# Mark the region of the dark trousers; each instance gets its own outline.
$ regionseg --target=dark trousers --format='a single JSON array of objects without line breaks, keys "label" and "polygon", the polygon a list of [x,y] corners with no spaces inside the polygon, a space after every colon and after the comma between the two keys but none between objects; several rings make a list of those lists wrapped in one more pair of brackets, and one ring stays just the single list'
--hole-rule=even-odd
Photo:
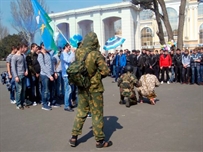
[{"label": "dark trousers", "polygon": [[142,75],[142,72],[141,67],[137,67],[137,77],[139,80]]},{"label": "dark trousers", "polygon": [[175,66],[175,80],[176,82],[180,82],[181,84],[182,80],[182,65],[178,66]]},{"label": "dark trousers", "polygon": [[118,79],[120,75],[122,75],[124,71],[123,67],[119,66],[116,66],[116,73],[115,82],[117,82],[117,78]]},{"label": "dark trousers", "polygon": [[153,67],[154,73],[154,74],[157,78],[159,81],[159,76],[160,72],[159,74],[160,69],[159,71],[159,66],[155,66]]},{"label": "dark trousers", "polygon": [[185,83],[189,83],[190,73],[190,67],[184,68],[183,66],[182,71],[182,82]]},{"label": "dark trousers", "polygon": [[166,81],[169,81],[169,67],[163,67],[161,70],[161,81],[165,81],[164,78],[165,73],[166,73],[167,79]]}]

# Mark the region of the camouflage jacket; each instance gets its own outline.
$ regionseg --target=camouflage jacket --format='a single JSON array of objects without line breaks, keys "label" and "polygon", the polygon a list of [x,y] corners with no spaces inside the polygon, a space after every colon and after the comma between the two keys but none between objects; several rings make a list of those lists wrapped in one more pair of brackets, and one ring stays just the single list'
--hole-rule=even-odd
[{"label": "camouflage jacket", "polygon": [[85,61],[85,64],[90,78],[91,84],[89,91],[92,92],[103,92],[104,90],[104,88],[102,82],[102,78],[106,77],[109,73],[109,69],[99,49],[100,48],[97,36],[94,32],[89,32],[85,37],[82,43],[78,49],[76,51],[76,60],[83,60],[84,57],[87,52],[89,52]]},{"label": "camouflage jacket", "polygon": [[122,88],[123,91],[128,92],[132,91],[134,90],[134,86],[137,86],[138,81],[137,79],[132,73],[128,72],[123,74],[122,74],[118,80],[118,87]]},{"label": "camouflage jacket", "polygon": [[144,95],[148,95],[152,93],[153,92],[154,92],[155,87],[159,86],[160,84],[160,83],[155,75],[150,74],[146,74],[142,76],[141,77],[139,81],[139,85],[142,87],[139,87],[139,90],[141,90],[141,93]]}]

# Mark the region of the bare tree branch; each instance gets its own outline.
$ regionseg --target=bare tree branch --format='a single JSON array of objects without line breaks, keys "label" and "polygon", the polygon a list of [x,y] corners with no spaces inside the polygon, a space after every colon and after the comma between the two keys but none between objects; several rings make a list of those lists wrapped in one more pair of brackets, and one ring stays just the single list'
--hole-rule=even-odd
[{"label": "bare tree branch", "polygon": [[[27,40],[30,44],[31,43],[33,42],[35,33],[36,33],[37,27],[36,19],[35,18],[34,13],[31,2],[30,0],[14,0],[10,2],[11,12],[13,19],[12,25],[14,29],[15,29],[19,32],[21,32],[25,39],[29,39]],[[45,1],[43,0],[38,0],[38,1],[43,8],[48,12],[47,6],[45,5]]]}]

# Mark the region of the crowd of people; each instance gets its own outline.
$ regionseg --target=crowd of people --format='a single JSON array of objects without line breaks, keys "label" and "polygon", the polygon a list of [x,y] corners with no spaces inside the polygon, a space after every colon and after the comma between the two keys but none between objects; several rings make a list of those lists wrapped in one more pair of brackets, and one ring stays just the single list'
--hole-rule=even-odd
[{"label": "crowd of people", "polygon": [[[24,107],[35,106],[38,104],[42,104],[42,110],[50,110],[54,107],[60,107],[57,99],[61,99],[64,100],[64,110],[72,112],[77,103],[77,87],[69,84],[68,76],[66,71],[69,66],[75,59],[75,51],[68,43],[64,45],[63,49],[56,54],[52,56],[51,52],[45,49],[42,42],[39,47],[37,44],[33,43],[30,47],[30,51],[28,51],[28,45],[23,44],[12,47],[11,52],[6,59],[9,83],[10,99],[12,104],[16,104],[17,109],[23,109]],[[139,81],[142,75],[146,74],[147,69],[151,69],[152,72],[163,85],[164,82],[169,83],[194,84],[203,85],[203,48],[196,48],[190,51],[188,50],[173,49],[169,51],[168,50],[152,51],[143,49],[142,51],[138,50],[119,50],[121,51],[116,50],[115,53],[103,54],[106,62],[110,70],[110,74],[114,79],[113,83],[117,82],[119,77],[124,73],[124,68],[129,64],[132,68],[132,72]]]},{"label": "crowd of people", "polygon": [[118,51],[117,49],[115,53],[110,53],[106,56],[106,60],[108,65],[111,70],[111,76],[116,79],[112,82],[114,83],[118,81],[119,76],[123,74],[125,65],[131,65],[133,68],[133,74],[139,79],[145,73],[148,68],[152,69],[153,73],[163,85],[164,81],[169,84],[174,82],[184,84],[189,84],[193,85],[194,84],[203,85],[203,48],[196,48],[190,51],[186,49],[184,50],[176,49],[171,49],[170,51],[161,49],[160,51],[156,50],[152,51],[143,49],[142,51],[138,50],[132,50],[132,53],[128,50],[122,50]]},{"label": "crowd of people", "polygon": [[66,71],[67,67],[75,60],[75,53],[69,44],[64,45],[63,50],[52,56],[51,52],[46,50],[42,42],[39,47],[36,43],[32,43],[30,47],[32,49],[28,52],[28,45],[24,44],[12,46],[11,52],[8,56],[6,60],[7,68],[7,75],[8,79],[10,95],[10,100],[12,104],[16,104],[16,109],[24,109],[24,107],[35,106],[38,104],[42,104],[42,110],[51,110],[53,106],[56,108],[61,106],[57,101],[57,99],[64,99],[64,110],[72,112],[75,105],[76,107],[76,86],[68,84],[68,77]]}]

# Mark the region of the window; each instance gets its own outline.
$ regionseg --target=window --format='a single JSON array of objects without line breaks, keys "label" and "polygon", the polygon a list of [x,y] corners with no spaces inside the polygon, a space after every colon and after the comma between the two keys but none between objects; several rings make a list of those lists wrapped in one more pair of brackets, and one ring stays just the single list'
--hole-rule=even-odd
[{"label": "window", "polygon": [[147,20],[152,19],[152,17],[154,14],[154,12],[148,9],[146,10],[144,10],[140,12],[140,20]]},{"label": "window", "polygon": [[153,45],[152,39],[153,35],[152,37],[152,30],[148,27],[146,27],[142,29],[141,34],[141,42],[142,46],[148,46]]},{"label": "window", "polygon": [[203,16],[203,3],[199,3],[198,8],[198,16]]},{"label": "window", "polygon": [[199,43],[202,44],[203,44],[203,24],[201,24],[199,31]]},{"label": "window", "polygon": [[173,31],[174,36],[177,36],[178,22],[178,15],[176,10],[172,8],[169,7],[168,9],[167,7],[167,11],[169,19],[170,24]]}]

